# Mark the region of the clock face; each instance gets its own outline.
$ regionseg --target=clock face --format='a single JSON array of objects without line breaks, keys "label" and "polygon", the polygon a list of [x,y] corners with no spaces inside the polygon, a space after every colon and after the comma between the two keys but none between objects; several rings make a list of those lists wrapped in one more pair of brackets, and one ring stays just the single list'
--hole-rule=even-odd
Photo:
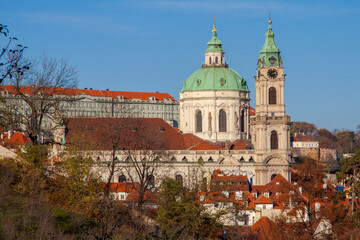
[{"label": "clock face", "polygon": [[267,73],[267,74],[271,79],[275,79],[278,75],[278,73],[276,69],[272,68],[270,68]]}]

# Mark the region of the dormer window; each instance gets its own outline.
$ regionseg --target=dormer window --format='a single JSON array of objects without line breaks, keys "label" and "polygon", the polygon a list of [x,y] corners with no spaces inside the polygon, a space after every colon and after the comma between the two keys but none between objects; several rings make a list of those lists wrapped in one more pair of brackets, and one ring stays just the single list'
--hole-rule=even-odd
[{"label": "dormer window", "polygon": [[156,100],[155,96],[150,96],[149,99],[151,101],[156,101]]},{"label": "dormer window", "polygon": [[119,100],[124,100],[124,96],[122,95],[118,95],[117,98]]}]

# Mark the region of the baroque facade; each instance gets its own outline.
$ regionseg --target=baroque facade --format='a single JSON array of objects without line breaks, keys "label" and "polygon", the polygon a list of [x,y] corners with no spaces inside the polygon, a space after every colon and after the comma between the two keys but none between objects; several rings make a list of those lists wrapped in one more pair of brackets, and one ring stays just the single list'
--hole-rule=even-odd
[{"label": "baroque facade", "polygon": [[[144,139],[146,135],[150,135],[149,140],[154,143],[149,147],[153,150],[162,150],[162,157],[156,157],[156,168],[152,177],[158,184],[163,176],[181,178],[185,184],[191,184],[192,179],[211,174],[215,170],[219,169],[229,174],[247,176],[251,184],[262,185],[267,183],[279,173],[289,181],[291,160],[290,153],[290,138],[289,128],[290,118],[285,113],[284,88],[285,77],[279,49],[276,47],[270,21],[264,45],[260,52],[255,80],[256,86],[256,113],[252,117],[249,105],[249,91],[245,80],[225,63],[225,54],[215,26],[205,54],[205,61],[201,69],[192,74],[185,82],[180,94],[180,131],[160,119],[135,118],[125,125],[128,129],[122,128],[121,136],[128,136],[121,144],[122,149],[114,153],[106,146],[111,146],[107,139],[96,150],[88,152],[90,156],[100,162],[98,171],[105,180],[108,176],[106,164],[110,162],[115,155],[119,171],[112,181],[116,182],[129,179],[129,175],[135,175],[135,169],[126,172],[124,169],[130,169],[129,156],[130,151],[135,162],[147,161],[148,156],[141,156],[141,147],[136,146],[136,139]],[[112,126],[127,119],[68,118],[68,124],[57,135],[65,142],[71,141],[71,133],[85,126],[81,131],[83,133],[89,130],[89,137],[99,139],[105,134],[95,127],[99,122],[103,124],[107,121],[114,121]],[[134,139],[132,144],[125,145],[130,139]]]}]

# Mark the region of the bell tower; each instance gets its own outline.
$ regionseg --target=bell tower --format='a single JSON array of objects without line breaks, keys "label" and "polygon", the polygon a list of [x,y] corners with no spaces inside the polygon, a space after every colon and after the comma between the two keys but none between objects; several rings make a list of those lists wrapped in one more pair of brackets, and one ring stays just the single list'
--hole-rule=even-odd
[{"label": "bell tower", "polygon": [[[280,50],[277,47],[274,40],[274,34],[271,27],[272,21],[268,20],[268,30],[265,35],[265,43],[260,52],[257,64],[257,70],[255,78],[256,94],[256,116],[252,117],[250,122],[251,126],[251,138],[256,151],[257,158],[267,165],[277,165],[280,167],[277,173],[281,173],[285,178],[289,179],[288,172],[285,171],[290,162],[290,117],[285,114],[284,88],[285,78]],[[270,180],[270,173],[263,173],[261,182],[266,183]]]}]

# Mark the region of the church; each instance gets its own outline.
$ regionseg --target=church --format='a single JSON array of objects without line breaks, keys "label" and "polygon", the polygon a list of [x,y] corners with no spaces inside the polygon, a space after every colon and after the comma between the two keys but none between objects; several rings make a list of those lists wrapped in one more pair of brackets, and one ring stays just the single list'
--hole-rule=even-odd
[{"label": "church", "polygon": [[[130,121],[126,118],[67,118],[62,127],[58,128],[55,135],[61,143],[70,143],[77,133],[88,134],[87,139],[94,139],[102,143],[88,153],[92,158],[104,163],[116,158],[118,170],[111,181],[116,182],[121,182],[129,179],[132,172],[129,159],[135,162],[152,161],[157,163],[152,172],[152,178],[155,184],[159,183],[161,178],[165,176],[181,179],[185,184],[200,176],[206,177],[215,170],[220,169],[228,175],[246,175],[251,184],[263,185],[269,182],[277,174],[281,174],[285,179],[290,180],[290,168],[292,161],[290,154],[290,117],[286,115],[284,98],[285,76],[280,51],[276,46],[270,20],[269,20],[264,45],[260,50],[255,78],[256,94],[256,103],[255,110],[250,107],[249,89],[245,80],[226,63],[223,45],[219,39],[215,23],[212,30],[212,35],[205,52],[205,60],[200,69],[191,74],[189,78],[185,81],[180,92],[179,107],[179,129],[175,128],[160,118],[135,118]],[[111,147],[110,137],[104,132],[109,128],[115,129],[119,122],[122,127],[119,133],[122,137],[120,145],[115,149]],[[109,176],[103,164],[98,164],[98,170],[105,181]],[[162,152],[161,156],[153,154],[157,150]],[[135,146],[139,142],[145,142],[142,146]],[[145,148],[153,152],[144,153]],[[149,140],[143,141],[147,135]],[[103,128],[107,123],[109,127]]]}]

